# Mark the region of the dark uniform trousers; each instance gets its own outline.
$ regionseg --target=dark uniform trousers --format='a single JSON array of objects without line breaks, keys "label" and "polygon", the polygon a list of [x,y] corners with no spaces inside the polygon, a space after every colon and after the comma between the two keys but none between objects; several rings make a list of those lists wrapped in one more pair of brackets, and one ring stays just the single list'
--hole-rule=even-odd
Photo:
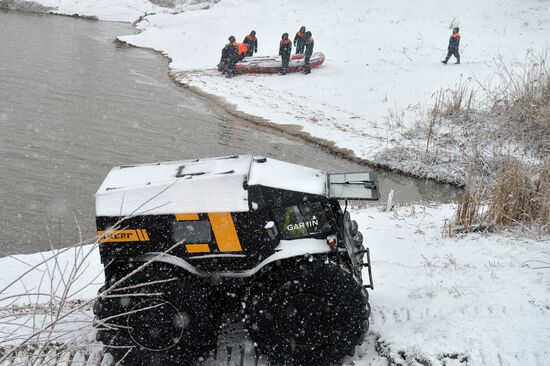
[{"label": "dark uniform trousers", "polygon": [[460,63],[460,56],[458,47],[449,47],[447,55],[444,61],[446,63],[447,63],[451,56],[455,56],[457,60],[457,63]]},{"label": "dark uniform trousers", "polygon": [[313,38],[311,38],[305,41],[305,52],[304,67],[304,71],[307,75],[311,72],[311,68],[310,59],[313,53],[314,43],[314,42]]}]

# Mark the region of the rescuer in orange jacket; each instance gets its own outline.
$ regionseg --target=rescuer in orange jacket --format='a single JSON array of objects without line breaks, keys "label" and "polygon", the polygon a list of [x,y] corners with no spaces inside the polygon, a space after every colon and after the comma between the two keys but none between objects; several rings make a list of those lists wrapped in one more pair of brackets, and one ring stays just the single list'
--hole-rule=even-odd
[{"label": "rescuer in orange jacket", "polygon": [[243,42],[248,48],[248,52],[247,50],[246,56],[253,56],[254,53],[257,53],[258,47],[258,43],[256,35],[256,31],[252,30],[249,35],[247,35],[243,41]]},{"label": "rescuer in orange jacket", "polygon": [[310,59],[313,53],[314,44],[314,40],[310,31],[305,32],[305,44],[304,73],[307,74],[311,73],[311,70]]},{"label": "rescuer in orange jacket", "polygon": [[241,61],[245,57],[247,56],[248,48],[246,44],[242,43],[236,43],[238,51],[238,61]]},{"label": "rescuer in orange jacket", "polygon": [[460,28],[457,27],[453,28],[453,33],[450,38],[449,40],[448,51],[447,55],[445,59],[441,61],[443,64],[447,64],[448,61],[452,55],[454,55],[457,61],[456,60],[455,64],[460,64],[460,57],[459,50],[460,38],[459,29]]},{"label": "rescuer in orange jacket", "polygon": [[288,33],[284,33],[280,42],[279,55],[280,55],[282,59],[282,63],[281,74],[284,75],[288,72],[288,66],[290,61],[292,49],[292,43],[289,39],[289,37]]},{"label": "rescuer in orange jacket", "polygon": [[294,38],[293,43],[296,48],[296,54],[302,54],[304,51],[305,41],[306,27],[302,26],[298,32],[296,34]]}]

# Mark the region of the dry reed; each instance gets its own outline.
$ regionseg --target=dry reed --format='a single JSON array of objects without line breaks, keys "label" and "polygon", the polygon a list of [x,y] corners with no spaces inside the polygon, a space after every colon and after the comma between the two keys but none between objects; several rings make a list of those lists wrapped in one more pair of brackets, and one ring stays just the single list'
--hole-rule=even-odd
[{"label": "dry reed", "polygon": [[505,227],[519,227],[537,235],[550,234],[550,161],[531,165],[511,158],[504,161],[498,171],[495,181],[491,184],[483,183],[479,176],[471,174],[461,201],[458,206],[455,218],[455,223],[461,231],[470,231],[484,229],[488,230],[501,229]]}]

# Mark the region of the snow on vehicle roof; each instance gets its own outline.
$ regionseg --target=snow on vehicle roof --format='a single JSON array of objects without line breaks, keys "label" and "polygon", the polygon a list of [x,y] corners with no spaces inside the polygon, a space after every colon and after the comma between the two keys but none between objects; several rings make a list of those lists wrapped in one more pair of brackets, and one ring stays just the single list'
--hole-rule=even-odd
[{"label": "snow on vehicle roof", "polygon": [[96,216],[116,216],[208,212],[240,212],[249,210],[248,193],[244,183],[320,195],[326,195],[326,172],[265,157],[254,157],[250,155],[237,155],[224,157],[122,166],[116,167],[111,170],[96,193]]}]

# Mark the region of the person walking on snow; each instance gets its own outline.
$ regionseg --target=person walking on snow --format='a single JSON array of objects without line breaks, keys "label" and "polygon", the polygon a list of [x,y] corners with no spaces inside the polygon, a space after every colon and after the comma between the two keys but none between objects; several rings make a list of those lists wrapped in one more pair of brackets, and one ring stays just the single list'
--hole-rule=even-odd
[{"label": "person walking on snow", "polygon": [[314,44],[314,40],[310,31],[305,32],[305,44],[304,73],[307,74],[311,73],[311,68],[310,59],[313,53]]},{"label": "person walking on snow", "polygon": [[459,30],[458,26],[453,28],[453,33],[450,38],[449,41],[448,51],[447,55],[445,59],[441,61],[443,64],[447,64],[448,61],[453,54],[456,58],[457,62],[456,60],[455,64],[460,64],[460,56],[459,51],[460,37]]},{"label": "person walking on snow", "polygon": [[292,50],[292,43],[289,39],[289,37],[288,33],[284,33],[280,42],[279,55],[281,56],[282,62],[281,74],[283,75],[287,74]]},{"label": "person walking on snow", "polygon": [[294,38],[293,43],[296,48],[296,54],[302,54],[304,51],[305,39],[306,27],[302,26],[298,32],[296,34]]},{"label": "person walking on snow", "polygon": [[247,35],[243,41],[243,45],[244,43],[248,48],[248,52],[247,50],[246,56],[253,56],[254,53],[257,53],[258,45],[257,36],[256,38],[256,33],[253,29],[248,36]]}]

